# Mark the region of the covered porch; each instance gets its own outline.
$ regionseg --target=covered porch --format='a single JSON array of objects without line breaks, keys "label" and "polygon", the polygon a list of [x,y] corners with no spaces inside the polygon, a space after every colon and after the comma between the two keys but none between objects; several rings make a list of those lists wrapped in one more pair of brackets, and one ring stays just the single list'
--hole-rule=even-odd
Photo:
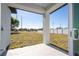
[{"label": "covered porch", "polygon": [[68,56],[67,53],[61,50],[61,51],[54,47],[55,46],[51,46],[44,44],[36,44],[38,45],[29,46],[21,48],[13,49],[14,50],[9,50],[6,56]]},{"label": "covered porch", "polygon": [[[6,3],[1,4],[2,6],[1,11],[2,15],[3,15],[1,19],[3,19],[4,20],[6,24],[3,24],[2,28],[3,27],[4,28],[5,26],[4,33],[5,35],[6,33],[5,38],[4,37],[2,38],[5,39],[4,42],[6,40],[7,37],[7,39],[10,39],[10,23],[11,15],[10,17],[11,12],[8,7],[18,8],[23,10],[39,14],[43,15],[43,42],[44,43],[35,45],[22,48],[15,49],[11,50],[8,51],[7,56],[66,56],[70,55],[70,56],[74,55],[73,44],[74,33],[73,32],[73,23],[72,25],[73,19],[73,12],[74,12],[72,7],[74,7],[74,4],[68,4],[69,10],[69,16],[68,14],[69,18],[69,26],[68,41],[68,52],[69,50],[68,55],[66,53],[62,53],[64,52],[59,50],[61,49],[56,48],[53,46],[51,46],[49,45],[50,41],[50,13],[54,12],[55,11],[61,7],[62,6],[66,4],[64,3],[49,3],[43,4],[45,3],[40,3],[36,4],[38,3],[34,4],[31,3],[27,4],[29,3],[20,4],[22,3],[17,3],[11,4],[13,3],[5,4]],[[5,43],[5,42],[2,44],[3,47],[4,45],[3,49],[6,47],[4,46],[8,43],[7,42],[10,43],[10,40],[9,40]]]}]

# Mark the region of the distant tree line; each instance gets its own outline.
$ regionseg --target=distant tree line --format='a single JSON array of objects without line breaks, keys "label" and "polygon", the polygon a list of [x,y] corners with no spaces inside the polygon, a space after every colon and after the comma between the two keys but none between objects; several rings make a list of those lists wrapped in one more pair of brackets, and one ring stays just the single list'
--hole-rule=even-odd
[{"label": "distant tree line", "polygon": [[17,29],[19,25],[19,20],[15,19],[16,18],[11,17],[11,31],[34,31],[43,30],[43,28],[36,29],[30,28],[32,29],[24,28]]},{"label": "distant tree line", "polygon": [[22,31],[34,31],[43,30],[43,28],[37,29],[32,29],[34,28],[29,29],[25,28],[21,28],[17,30]]}]

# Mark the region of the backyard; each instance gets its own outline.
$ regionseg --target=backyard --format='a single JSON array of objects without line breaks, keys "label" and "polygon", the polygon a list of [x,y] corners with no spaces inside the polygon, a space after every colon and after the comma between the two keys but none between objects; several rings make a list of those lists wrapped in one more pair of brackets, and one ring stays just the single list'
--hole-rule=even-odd
[{"label": "backyard", "polygon": [[68,51],[68,36],[64,34],[50,34],[51,44],[53,44],[67,51]]},{"label": "backyard", "polygon": [[[42,33],[37,32],[33,31],[28,32],[30,31],[20,31],[19,33],[15,34],[11,34],[11,42],[10,49],[19,48],[27,46],[29,46],[42,43],[43,37],[42,38]],[[67,36],[68,35],[56,34],[52,35],[54,34],[49,35],[51,36],[51,43],[63,49],[67,50],[68,47],[67,46],[68,40],[66,39],[68,39]]]},{"label": "backyard", "polygon": [[43,34],[36,32],[32,31],[34,32],[22,31],[20,31],[20,32],[16,34],[12,34],[11,37],[11,42],[10,49],[19,48],[26,46],[29,46],[37,44],[42,43],[42,38],[43,40],[42,35]]}]

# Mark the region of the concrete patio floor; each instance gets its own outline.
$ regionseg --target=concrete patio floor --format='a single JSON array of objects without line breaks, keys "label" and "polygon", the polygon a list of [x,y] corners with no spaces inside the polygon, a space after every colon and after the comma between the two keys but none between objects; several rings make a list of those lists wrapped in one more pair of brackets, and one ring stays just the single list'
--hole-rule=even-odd
[{"label": "concrete patio floor", "polygon": [[68,56],[68,55],[56,49],[49,46],[45,44],[36,44],[38,45],[29,46],[21,48],[20,48],[9,50],[6,56]]}]

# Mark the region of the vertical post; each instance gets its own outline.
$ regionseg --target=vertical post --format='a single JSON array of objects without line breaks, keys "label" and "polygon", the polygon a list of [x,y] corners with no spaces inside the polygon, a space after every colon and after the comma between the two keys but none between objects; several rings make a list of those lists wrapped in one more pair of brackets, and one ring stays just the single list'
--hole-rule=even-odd
[{"label": "vertical post", "polygon": [[[1,2],[0,4],[0,42],[1,40]],[[1,41],[0,44],[1,46]]]},{"label": "vertical post", "polygon": [[49,13],[45,13],[43,16],[44,20],[43,18],[43,41],[45,44],[49,44],[50,40],[50,35],[49,24],[50,20],[49,15]]},{"label": "vertical post", "polygon": [[68,29],[69,32],[68,37],[69,35],[68,45],[69,55],[71,56],[75,55],[73,53],[73,36],[74,38],[73,33],[73,8],[72,4],[68,4],[69,8],[69,22],[68,27],[69,25],[69,31]]},{"label": "vertical post", "polygon": [[21,31],[22,29],[22,15],[21,17]]}]

